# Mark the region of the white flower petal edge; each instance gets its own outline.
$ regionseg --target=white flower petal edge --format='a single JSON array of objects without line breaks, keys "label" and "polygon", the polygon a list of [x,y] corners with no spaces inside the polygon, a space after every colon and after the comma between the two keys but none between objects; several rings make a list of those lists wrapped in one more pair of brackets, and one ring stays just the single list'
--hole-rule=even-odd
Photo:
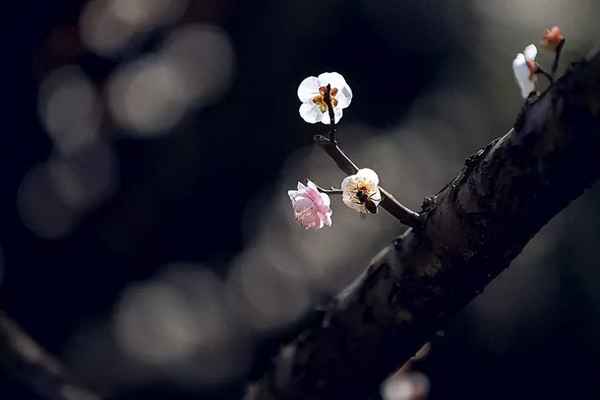
[{"label": "white flower petal edge", "polygon": [[530,72],[525,58],[523,54],[519,53],[515,58],[513,62],[513,70],[516,81],[521,91],[522,98],[527,98],[531,92],[535,91],[535,86],[533,82],[529,79]]},{"label": "white flower petal edge", "polygon": [[332,87],[341,88],[348,85],[342,75],[336,72],[326,72],[322,73],[317,77],[321,85],[325,86],[330,83]]},{"label": "white flower petal edge", "polygon": [[525,57],[526,60],[531,61],[535,61],[537,54],[538,53],[537,48],[534,44],[530,44],[525,48],[523,53]]},{"label": "white flower petal edge", "polygon": [[531,44],[525,48],[523,53],[518,53],[512,63],[514,75],[521,92],[522,98],[527,98],[535,89],[535,75],[533,75],[528,62],[534,63],[537,55],[537,49],[535,45]]},{"label": "white flower petal edge", "polygon": [[304,103],[312,100],[313,97],[319,95],[319,87],[320,87],[318,77],[311,76],[304,79],[300,84],[298,88],[297,93],[299,100]]},{"label": "white flower petal edge", "polygon": [[342,75],[336,72],[329,73],[324,73],[320,74],[318,78],[322,86],[325,86],[330,83],[332,88],[337,88],[338,92],[336,97],[338,101],[338,106],[343,109],[348,107],[350,105],[353,95],[350,87]]},{"label": "white flower petal edge", "polygon": [[358,171],[356,175],[360,178],[369,182],[375,185],[379,185],[379,180],[378,176],[374,170],[367,168],[363,168]]},{"label": "white flower petal edge", "polygon": [[317,123],[322,121],[323,115],[315,104],[304,103],[300,105],[299,111],[300,115],[305,122],[313,124]]},{"label": "white flower petal edge", "polygon": [[[334,108],[334,117],[336,125],[339,122],[343,116],[343,110],[340,108]],[[326,125],[330,124],[330,117],[328,112],[326,113],[321,114],[321,122]]]}]

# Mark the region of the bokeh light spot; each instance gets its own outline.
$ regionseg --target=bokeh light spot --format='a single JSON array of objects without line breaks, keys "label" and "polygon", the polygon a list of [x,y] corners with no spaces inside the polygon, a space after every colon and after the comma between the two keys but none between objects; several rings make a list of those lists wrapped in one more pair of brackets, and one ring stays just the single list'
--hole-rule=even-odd
[{"label": "bokeh light spot", "polygon": [[38,103],[38,108],[41,119],[49,135],[54,142],[58,150],[65,154],[69,154],[77,151],[97,138],[101,120],[101,108],[95,87],[79,68],[74,66],[67,66],[59,69],[49,74],[41,85]]}]

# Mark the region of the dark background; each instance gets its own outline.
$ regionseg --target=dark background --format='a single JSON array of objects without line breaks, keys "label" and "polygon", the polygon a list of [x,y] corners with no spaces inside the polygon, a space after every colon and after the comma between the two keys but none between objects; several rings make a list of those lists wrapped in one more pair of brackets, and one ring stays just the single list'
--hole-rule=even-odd
[{"label": "dark background", "polygon": [[[355,95],[339,127],[343,144],[361,165],[373,167],[402,201],[417,209],[422,198],[439,190],[461,167],[463,159],[510,127],[522,103],[510,67],[513,56],[530,42],[537,43],[545,27],[559,22],[568,36],[564,65],[589,51],[598,36],[595,2],[538,1],[442,2],[426,1],[219,1],[128,1],[134,11],[163,4],[169,11],[181,7],[171,18],[138,26],[112,25],[85,1],[23,2],[4,16],[6,31],[2,75],[5,81],[0,166],[0,285],[1,306],[47,349],[57,355],[92,387],[117,399],[240,398],[246,378],[259,376],[276,347],[275,342],[312,304],[344,287],[384,244],[405,229],[384,213],[365,222],[334,200],[334,226],[325,232],[305,232],[293,223],[286,192],[308,176],[325,185],[336,184],[343,177],[323,155],[311,148],[311,136],[321,128],[304,123],[298,116],[297,86],[304,77],[331,70],[344,74]],[[600,392],[598,377],[600,282],[595,251],[600,225],[597,187],[580,199],[539,234],[513,266],[452,322],[436,347],[430,371],[431,398],[596,398]],[[151,57],[160,57],[172,35],[193,26],[200,32],[178,59],[186,68],[173,92],[165,69],[138,85],[113,83],[124,70],[139,74]],[[35,399],[32,393],[6,377],[0,377],[0,399]],[[135,31],[114,48],[98,47],[105,37],[127,37],[127,28]],[[131,109],[123,108],[129,90],[145,90]],[[100,21],[90,37],[83,34],[89,21]],[[199,80],[200,88],[191,101],[188,93]],[[137,119],[127,113],[149,109]],[[111,2],[96,0],[97,10]],[[69,148],[88,134],[93,138]],[[60,87],[67,88],[63,97],[55,96]]]}]

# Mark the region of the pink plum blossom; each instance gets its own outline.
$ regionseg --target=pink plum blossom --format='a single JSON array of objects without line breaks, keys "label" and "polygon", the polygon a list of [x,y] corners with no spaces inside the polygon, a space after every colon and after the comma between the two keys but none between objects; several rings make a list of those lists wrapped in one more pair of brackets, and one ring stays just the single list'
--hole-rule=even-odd
[{"label": "pink plum blossom", "polygon": [[308,180],[307,185],[298,182],[297,190],[292,190],[288,191],[292,204],[296,221],[306,229],[319,229],[325,226],[331,226],[332,222],[331,218],[332,212],[330,205],[330,199],[328,195],[324,193],[320,193],[314,183]]}]

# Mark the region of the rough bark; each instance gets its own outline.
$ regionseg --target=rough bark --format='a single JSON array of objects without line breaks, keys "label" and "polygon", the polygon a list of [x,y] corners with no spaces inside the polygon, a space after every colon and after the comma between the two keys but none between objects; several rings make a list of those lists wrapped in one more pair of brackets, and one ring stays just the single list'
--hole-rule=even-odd
[{"label": "rough bark", "polygon": [[21,383],[42,398],[52,400],[101,400],[101,397],[81,386],[73,379],[60,362],[52,357],[19,328],[17,324],[8,318],[4,313],[0,312],[0,369]]},{"label": "rough bark", "polygon": [[436,195],[425,199],[421,212],[422,226],[409,231],[380,252],[357,280],[339,295],[338,300],[325,315],[321,324],[306,330],[282,350],[268,373],[252,387],[248,397],[254,399],[318,399],[367,398],[384,378],[410,358],[450,318],[481,292],[516,257],[531,238],[552,218],[600,177],[600,54],[597,50],[584,61],[576,64],[543,95],[528,99],[514,127],[506,135],[493,141],[466,160],[465,166],[455,179]]}]

